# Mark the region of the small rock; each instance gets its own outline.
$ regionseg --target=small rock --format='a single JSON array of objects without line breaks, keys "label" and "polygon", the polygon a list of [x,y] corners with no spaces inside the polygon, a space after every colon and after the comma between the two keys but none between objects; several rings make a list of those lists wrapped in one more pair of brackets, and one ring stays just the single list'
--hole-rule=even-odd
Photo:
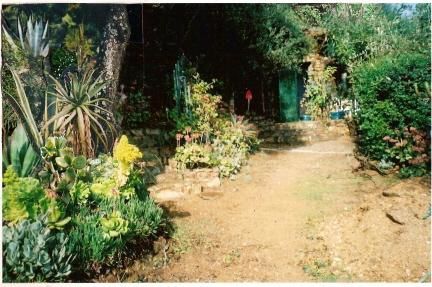
[{"label": "small rock", "polygon": [[168,175],[166,174],[158,174],[156,177],[156,181],[159,182],[165,181],[167,179]]},{"label": "small rock", "polygon": [[200,194],[202,192],[203,188],[201,184],[197,183],[193,183],[191,187],[192,187],[191,190],[191,194]]},{"label": "small rock", "polygon": [[399,194],[394,192],[389,192],[385,191],[381,193],[383,194],[382,195],[386,197],[400,197],[400,196]]},{"label": "small rock", "polygon": [[162,190],[157,193],[153,195],[153,197],[157,202],[170,201],[176,201],[181,199],[184,198],[184,194],[181,192],[170,190]]},{"label": "small rock", "polygon": [[223,193],[219,191],[208,190],[205,190],[198,196],[202,198],[202,199],[207,200],[215,199],[220,197],[223,196]]},{"label": "small rock", "polygon": [[220,181],[219,177],[216,177],[206,182],[205,186],[208,187],[212,188],[215,187],[219,187],[221,185],[221,181]]},{"label": "small rock", "polygon": [[247,182],[251,182],[252,180],[252,176],[250,175],[245,175],[244,177],[244,181]]},{"label": "small rock", "polygon": [[412,214],[406,209],[402,209],[398,208],[400,209],[390,209],[390,210],[386,212],[386,216],[392,221],[395,223],[402,225],[403,225],[409,221],[410,217],[412,217]]}]

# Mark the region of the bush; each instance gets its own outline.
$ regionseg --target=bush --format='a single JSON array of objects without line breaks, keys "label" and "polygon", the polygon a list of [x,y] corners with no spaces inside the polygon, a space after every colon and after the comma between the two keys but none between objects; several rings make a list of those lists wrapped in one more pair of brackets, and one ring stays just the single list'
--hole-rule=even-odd
[{"label": "bush", "polygon": [[412,144],[397,145],[398,152],[395,152],[395,146],[389,139],[411,142],[410,135],[406,133],[407,128],[414,128],[425,135],[425,140],[429,142],[430,119],[430,88],[428,84],[431,76],[430,57],[422,54],[402,54],[400,55],[390,55],[364,63],[354,69],[352,77],[352,88],[354,96],[359,102],[360,110],[357,115],[359,130],[359,145],[360,151],[372,159],[393,163],[406,169],[416,165],[417,161],[409,161],[424,153],[429,157],[430,152],[428,148],[421,152],[412,149]]},{"label": "bush", "polygon": [[227,177],[238,172],[242,164],[246,161],[248,154],[258,149],[259,143],[253,126],[246,121],[243,117],[238,117],[224,113],[219,106],[222,97],[210,94],[215,82],[208,83],[200,79],[198,75],[194,77],[194,82],[191,87],[191,100],[188,104],[189,109],[188,112],[178,116],[174,111],[171,115],[176,125],[176,133],[177,147],[175,157],[179,169],[185,168],[218,167],[220,173],[223,177]]},{"label": "bush", "polygon": [[109,264],[116,252],[117,251],[123,248],[126,242],[122,237],[106,237],[101,225],[100,221],[107,212],[99,209],[95,210],[87,206],[83,206],[78,214],[75,215],[73,219],[73,228],[69,231],[70,241],[70,247],[77,256],[77,262],[81,265],[77,267],[86,271],[95,269],[95,266],[101,265],[102,263]]},{"label": "bush", "polygon": [[33,222],[26,219],[14,227],[3,226],[3,281],[8,282],[57,282],[64,281],[71,272],[71,263],[73,259],[72,252],[67,248],[68,238],[63,232],[55,233],[48,228],[41,218]]},{"label": "bush", "polygon": [[93,208],[89,206],[83,206],[73,220],[73,227],[70,231],[70,245],[74,252],[78,257],[78,261],[85,271],[96,271],[97,268],[103,265],[108,266],[113,264],[115,259],[132,239],[151,240],[167,226],[167,222],[163,210],[159,207],[150,199],[141,200],[135,195],[129,199],[121,198],[110,199],[103,200],[97,203],[97,208]]}]

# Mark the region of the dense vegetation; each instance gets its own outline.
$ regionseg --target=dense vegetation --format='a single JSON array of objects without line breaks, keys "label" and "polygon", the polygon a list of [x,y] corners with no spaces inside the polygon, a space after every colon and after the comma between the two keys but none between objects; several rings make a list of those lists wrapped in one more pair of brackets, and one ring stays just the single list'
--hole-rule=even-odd
[{"label": "dense vegetation", "polygon": [[[2,55],[3,127],[3,274],[5,282],[65,281],[75,274],[85,273],[94,278],[106,267],[120,263],[129,255],[125,250],[138,250],[157,237],[169,232],[169,222],[161,208],[148,196],[146,174],[141,164],[143,153],[122,134],[121,126],[128,129],[144,128],[148,121],[164,119],[172,129],[169,143],[176,146],[175,158],[178,169],[215,168],[221,177],[234,178],[251,153],[260,148],[256,133],[247,116],[240,116],[245,110],[244,88],[249,87],[256,91],[252,111],[266,114],[277,105],[275,85],[280,70],[302,71],[305,56],[314,51],[332,59],[319,80],[309,79],[306,85],[307,111],[317,119],[327,120],[336,96],[359,104],[353,115],[359,134],[359,150],[383,170],[396,170],[403,177],[423,175],[430,171],[430,79],[431,75],[430,30],[431,13],[429,4],[418,4],[414,6],[362,4],[329,4],[189,5],[155,4],[147,7],[156,25],[148,37],[155,56],[149,62],[168,58],[165,69],[153,64],[146,68],[150,76],[146,84],[137,74],[133,80],[141,83],[140,87],[122,87],[117,99],[110,96],[110,86],[116,80],[107,80],[106,75],[114,72],[100,64],[103,57],[99,44],[107,35],[101,31],[107,20],[93,16],[96,10],[102,16],[109,10],[103,5],[85,10],[81,4],[8,6],[3,11]],[[146,85],[170,100],[162,107],[157,106],[144,91]],[[183,70],[172,73],[175,64],[184,55],[192,61]],[[324,37],[319,41],[308,32],[322,29]],[[225,104],[235,98],[237,114]],[[126,99],[127,105],[119,108]],[[342,82],[342,74],[348,75]]]},{"label": "dense vegetation", "polygon": [[[109,266],[121,264],[125,258],[135,256],[126,254],[125,250],[139,250],[157,236],[167,234],[168,221],[163,211],[148,195],[143,170],[135,165],[142,157],[142,153],[133,145],[129,144],[126,136],[122,136],[114,143],[117,133],[111,102],[106,97],[106,81],[92,58],[94,47],[83,25],[72,25],[72,19],[67,14],[61,23],[67,22],[64,41],[57,38],[62,33],[38,17],[12,17],[18,28],[18,34],[3,24],[2,42],[4,47],[2,53],[5,64],[2,70],[2,81],[4,88],[3,104],[10,115],[4,128],[6,139],[3,145],[3,282],[61,282],[77,274],[86,273],[88,277],[94,277]],[[6,15],[13,14],[14,9],[8,9]]]}]

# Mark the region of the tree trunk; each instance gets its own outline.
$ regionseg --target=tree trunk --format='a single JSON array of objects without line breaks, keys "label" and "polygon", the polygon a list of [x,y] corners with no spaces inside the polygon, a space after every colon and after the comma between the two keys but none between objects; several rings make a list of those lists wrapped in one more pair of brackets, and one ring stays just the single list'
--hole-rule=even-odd
[{"label": "tree trunk", "polygon": [[107,20],[103,35],[102,51],[103,55],[103,69],[105,72],[105,78],[108,82],[107,92],[107,96],[111,101],[116,101],[119,78],[121,67],[127,44],[131,33],[127,13],[126,5],[114,4],[110,7],[107,17]]}]

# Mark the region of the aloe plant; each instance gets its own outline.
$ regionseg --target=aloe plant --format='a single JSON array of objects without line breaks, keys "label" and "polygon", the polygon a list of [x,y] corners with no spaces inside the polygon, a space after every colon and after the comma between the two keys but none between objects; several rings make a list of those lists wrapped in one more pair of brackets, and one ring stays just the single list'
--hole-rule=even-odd
[{"label": "aloe plant", "polygon": [[12,165],[14,169],[20,177],[25,177],[29,176],[40,161],[40,157],[36,151],[32,147],[22,124],[18,124],[12,134],[7,141],[7,145],[3,147],[3,155],[2,160],[4,169],[10,165]]},{"label": "aloe plant", "polygon": [[34,57],[38,57],[40,56],[44,58],[48,56],[49,50],[49,41],[47,33],[48,33],[48,20],[45,24],[41,21],[33,21],[33,17],[31,15],[27,22],[27,28],[25,32],[22,30],[21,22],[18,18],[18,29],[19,37],[21,48],[27,52]]},{"label": "aloe plant", "polygon": [[76,154],[81,154],[87,157],[93,157],[94,153],[94,146],[92,136],[92,132],[96,135],[96,139],[100,140],[106,150],[109,150],[109,133],[114,136],[115,132],[112,122],[113,118],[113,114],[102,105],[111,102],[100,94],[106,88],[107,83],[103,78],[103,73],[94,78],[95,70],[88,65],[82,73],[77,72],[69,75],[69,81],[64,85],[51,76],[51,78],[55,85],[55,92],[51,93],[57,98],[58,112],[45,123],[43,129],[47,129],[52,123],[58,122],[53,127],[58,131],[68,133],[72,135],[72,145]]}]

